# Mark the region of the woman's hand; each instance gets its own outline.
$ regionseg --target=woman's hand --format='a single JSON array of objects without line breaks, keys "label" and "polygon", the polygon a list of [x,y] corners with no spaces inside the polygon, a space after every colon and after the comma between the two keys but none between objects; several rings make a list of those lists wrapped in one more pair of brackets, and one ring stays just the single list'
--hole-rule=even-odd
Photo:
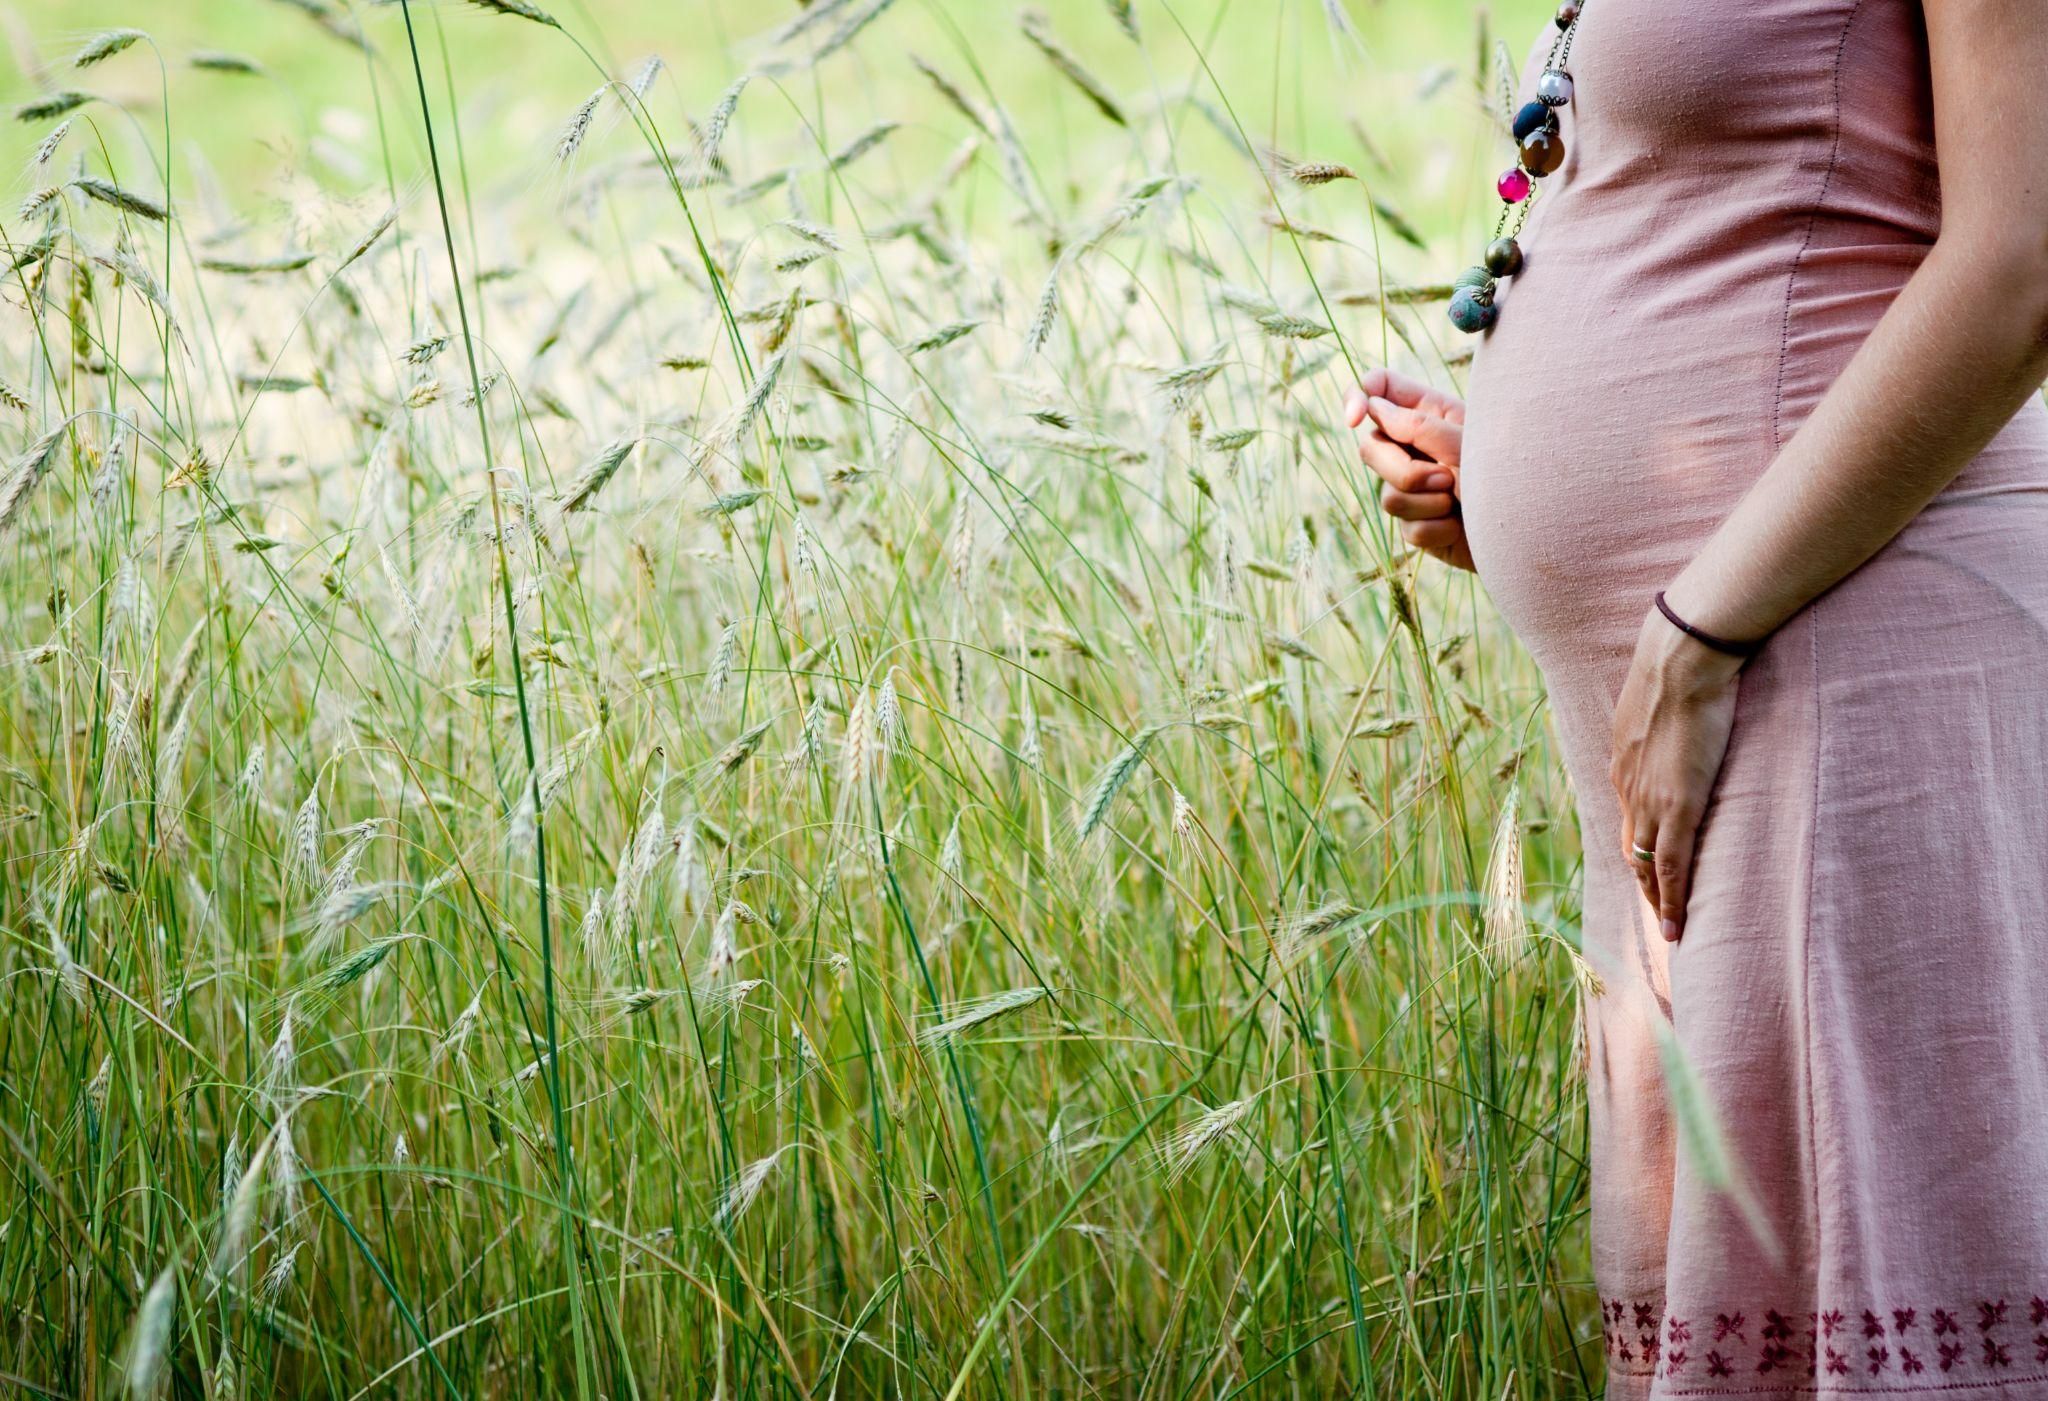
[{"label": "woman's hand", "polygon": [[[1741,659],[1718,652],[1689,637],[1652,608],[1644,620],[1629,673],[1616,706],[1610,776],[1619,799],[1624,856],[1659,915],[1663,938],[1674,942],[1681,937],[1693,869],[1698,829],[1723,763],[1733,723]],[[1639,859],[1641,850],[1654,851],[1654,860]]]},{"label": "woman's hand", "polygon": [[1382,480],[1381,507],[1388,514],[1401,521],[1401,536],[1411,545],[1455,567],[1471,571],[1474,566],[1459,513],[1458,484],[1465,406],[1460,400],[1384,368],[1374,368],[1345,399],[1346,424],[1354,429],[1371,422],[1360,440],[1360,459]]}]

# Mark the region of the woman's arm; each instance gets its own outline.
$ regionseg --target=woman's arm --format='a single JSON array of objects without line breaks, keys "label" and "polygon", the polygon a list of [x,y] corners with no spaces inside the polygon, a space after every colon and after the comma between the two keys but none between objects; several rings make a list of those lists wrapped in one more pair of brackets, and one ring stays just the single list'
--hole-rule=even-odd
[{"label": "woman's arm", "polygon": [[[2041,98],[2040,75],[2048,70],[2048,7],[2039,0],[1925,0],[1944,208],[1937,243],[1812,414],[1706,545],[1666,590],[1672,609],[1699,628],[1736,640],[1766,636],[1887,544],[1979,452],[2048,376],[2048,106]],[[1694,834],[1724,751],[1736,664],[1682,634],[1650,608],[1616,718],[1614,775],[1628,847],[1655,848],[1655,863],[1635,863],[1670,938],[1677,938],[1690,880]]]},{"label": "woman's arm", "polygon": [[2048,8],[2038,0],[1928,0],[1925,8],[1934,84],[1943,207],[1941,233],[1930,253],[1806,423],[1666,594],[1677,612],[1700,628],[1734,638],[1765,636],[1888,543],[1991,439],[2048,375],[2048,104],[2043,101],[2042,75],[2048,72]]}]

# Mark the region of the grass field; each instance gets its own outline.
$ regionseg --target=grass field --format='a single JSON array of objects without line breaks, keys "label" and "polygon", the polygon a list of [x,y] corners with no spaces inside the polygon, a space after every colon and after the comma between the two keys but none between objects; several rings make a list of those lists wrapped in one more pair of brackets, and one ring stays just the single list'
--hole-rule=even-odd
[{"label": "grass field", "polygon": [[[1034,13],[970,0],[381,5],[43,0],[16,13],[19,203],[6,211],[0,539],[0,1296],[10,1319],[0,1381],[24,1396],[1566,1397],[1598,1385],[1601,1346],[1586,1274],[1575,835],[1535,676],[1471,584],[1399,549],[1336,414],[1354,369],[1389,358],[1450,384],[1462,371],[1436,296],[1491,217],[1497,24],[1519,54],[1543,12],[1519,3],[1486,22],[1462,4],[1067,0]],[[1284,157],[1344,163],[1355,178],[1290,180]]]}]

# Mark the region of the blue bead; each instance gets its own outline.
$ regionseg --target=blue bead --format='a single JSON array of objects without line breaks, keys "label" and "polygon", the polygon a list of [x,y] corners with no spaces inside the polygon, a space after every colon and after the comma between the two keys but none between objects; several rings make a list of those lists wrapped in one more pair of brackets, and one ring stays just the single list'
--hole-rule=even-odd
[{"label": "blue bead", "polygon": [[1553,109],[1542,101],[1532,101],[1523,106],[1515,115],[1512,125],[1513,140],[1519,143],[1534,131],[1555,126],[1556,120]]},{"label": "blue bead", "polygon": [[1468,334],[1483,332],[1494,324],[1498,316],[1498,309],[1491,301],[1481,300],[1473,289],[1465,289],[1458,292],[1451,300],[1448,311],[1449,318],[1457,329]]}]

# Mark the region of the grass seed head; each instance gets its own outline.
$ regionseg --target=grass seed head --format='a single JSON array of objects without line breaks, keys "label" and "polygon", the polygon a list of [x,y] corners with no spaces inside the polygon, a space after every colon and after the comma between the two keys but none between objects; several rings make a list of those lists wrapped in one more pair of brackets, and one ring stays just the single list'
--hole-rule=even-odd
[{"label": "grass seed head", "polygon": [[1310,188],[1345,180],[1357,181],[1358,177],[1353,169],[1340,163],[1329,161],[1298,161],[1278,152],[1270,152],[1269,164],[1277,175],[1299,186]]},{"label": "grass seed head", "polygon": [[1042,986],[1031,986],[1006,991],[974,1001],[957,1005],[944,1019],[920,1032],[918,1039],[924,1045],[934,1048],[946,1045],[969,1033],[985,1028],[991,1023],[1036,1005],[1052,996],[1052,990]]},{"label": "grass seed head", "polygon": [[193,53],[188,60],[191,67],[203,71],[248,76],[260,75],[263,70],[255,61],[242,55],[221,51],[206,50]]},{"label": "grass seed head", "polygon": [[93,199],[117,209],[156,222],[165,222],[169,216],[166,206],[150,198],[95,176],[79,175],[72,180],[72,185]]},{"label": "grass seed head", "polygon": [[1526,949],[1529,937],[1528,919],[1524,907],[1524,861],[1520,785],[1511,784],[1497,821],[1486,875],[1485,950],[1496,968],[1504,968]]},{"label": "grass seed head", "polygon": [[1084,840],[1094,833],[1104,822],[1117,796],[1129,782],[1143,762],[1147,748],[1163,727],[1153,725],[1138,732],[1098,775],[1082,808],[1078,828],[1079,837]]},{"label": "grass seed head", "polygon": [[554,151],[556,162],[566,164],[574,158],[588,135],[600,103],[609,90],[609,85],[596,90],[575,110],[557,138]]},{"label": "grass seed head", "polygon": [[176,1266],[168,1266],[158,1274],[142,1300],[129,1338],[123,1370],[124,1389],[129,1396],[154,1397],[161,1392],[167,1369],[170,1336],[175,1317],[176,1293]]},{"label": "grass seed head", "polygon": [[1089,72],[1076,56],[1053,34],[1049,20],[1041,11],[1025,11],[1020,22],[1021,32],[1071,84],[1088,99],[1105,118],[1120,126],[1129,126],[1129,121],[1106,85]]},{"label": "grass seed head", "polygon": [[519,18],[552,27],[560,28],[559,22],[551,15],[525,0],[470,0],[475,6],[493,14]]},{"label": "grass seed head", "polygon": [[788,1145],[772,1154],[749,1163],[736,1175],[723,1195],[714,1215],[715,1224],[722,1231],[729,1232],[760,1193],[784,1156],[793,1151],[794,1145]]},{"label": "grass seed head", "polygon": [[16,120],[26,123],[55,119],[77,109],[92,100],[89,94],[66,90],[52,92],[18,105],[13,112]]},{"label": "grass seed head", "polygon": [[142,30],[130,28],[117,28],[101,32],[90,39],[75,53],[71,63],[74,68],[86,68],[119,54],[147,36]]},{"label": "grass seed head", "polygon": [[1169,1139],[1159,1152],[1159,1160],[1167,1175],[1169,1184],[1177,1183],[1215,1149],[1241,1138],[1244,1123],[1257,1103],[1255,1097],[1247,1097],[1206,1110]]},{"label": "grass seed head", "polygon": [[71,130],[72,124],[70,120],[64,120],[52,129],[39,143],[32,158],[32,164],[40,168],[48,164]]},{"label": "grass seed head", "polygon": [[56,460],[58,448],[65,436],[68,424],[55,429],[38,439],[18,457],[4,480],[0,480],[0,539],[4,537],[18,519],[38,485],[44,480]]}]

